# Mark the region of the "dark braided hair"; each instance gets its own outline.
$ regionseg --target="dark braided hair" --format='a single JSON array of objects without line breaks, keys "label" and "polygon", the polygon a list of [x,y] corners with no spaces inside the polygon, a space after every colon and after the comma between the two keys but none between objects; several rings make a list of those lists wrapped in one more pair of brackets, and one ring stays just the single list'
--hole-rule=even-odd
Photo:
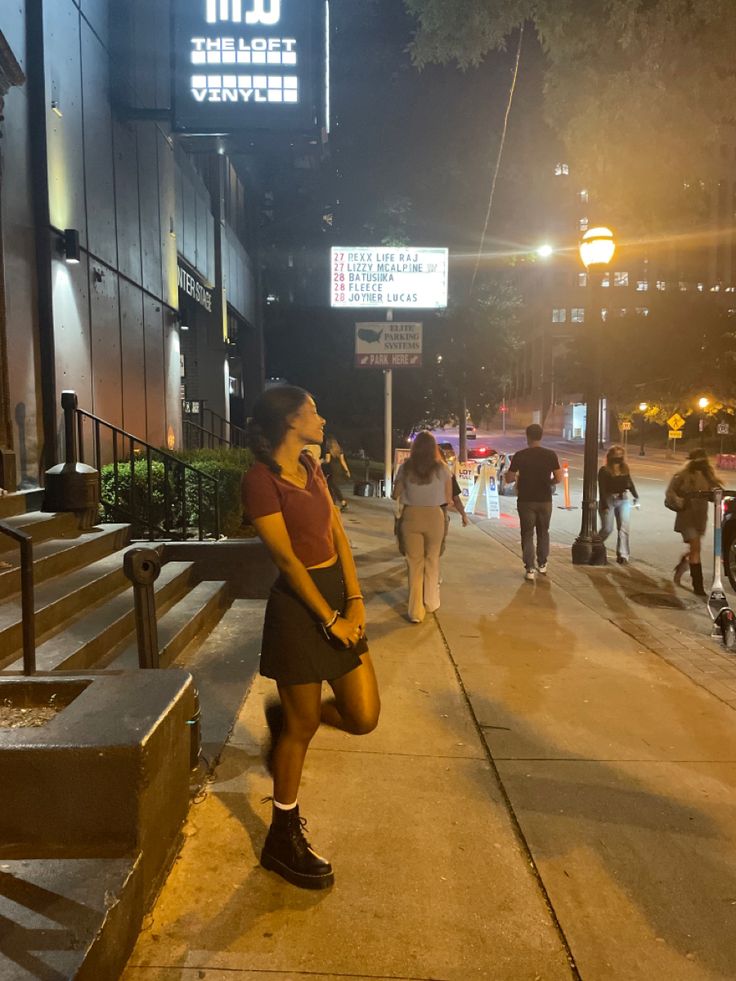
[{"label": "dark braided hair", "polygon": [[271,388],[260,395],[254,406],[252,416],[248,426],[248,445],[256,459],[264,464],[276,475],[281,474],[281,468],[272,455],[284,440],[289,428],[289,419],[299,411],[309,396],[308,391],[296,386],[285,385]]}]

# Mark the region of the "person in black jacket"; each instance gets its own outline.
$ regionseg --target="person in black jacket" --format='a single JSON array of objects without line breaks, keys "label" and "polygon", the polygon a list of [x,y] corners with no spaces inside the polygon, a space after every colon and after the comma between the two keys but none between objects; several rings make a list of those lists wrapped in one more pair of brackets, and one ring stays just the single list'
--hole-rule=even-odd
[{"label": "person in black jacket", "polygon": [[630,559],[629,535],[631,506],[639,507],[639,496],[630,474],[623,446],[613,444],[607,452],[606,464],[600,468],[598,475],[599,501],[599,510],[601,521],[600,539],[604,542],[612,533],[615,521],[617,529],[617,563],[626,565]]}]

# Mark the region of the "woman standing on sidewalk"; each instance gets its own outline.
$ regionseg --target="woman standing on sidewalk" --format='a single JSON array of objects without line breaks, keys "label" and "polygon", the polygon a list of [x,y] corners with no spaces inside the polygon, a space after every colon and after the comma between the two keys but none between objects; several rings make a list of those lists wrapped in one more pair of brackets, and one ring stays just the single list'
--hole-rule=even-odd
[{"label": "woman standing on sidewalk", "polygon": [[422,623],[426,612],[433,612],[440,607],[440,556],[446,528],[445,523],[446,507],[452,504],[452,489],[450,472],[443,462],[434,438],[430,432],[420,432],[414,439],[409,459],[399,467],[392,496],[403,505],[400,534],[407,562],[409,585],[408,618],[414,623]]},{"label": "woman standing on sidewalk", "polygon": [[615,520],[617,531],[617,544],[616,549],[618,564],[627,564],[630,559],[629,534],[632,502],[629,493],[633,498],[633,507],[639,507],[639,497],[631,476],[628,464],[626,460],[624,446],[614,445],[607,451],[606,464],[600,468],[598,475],[599,499],[599,511],[602,525],[600,535],[601,541],[605,542],[612,532]]},{"label": "woman standing on sidewalk", "polygon": [[713,470],[704,448],[696,448],[690,452],[687,466],[672,477],[665,495],[665,502],[670,509],[677,512],[674,529],[681,534],[687,548],[674,571],[674,582],[679,585],[689,565],[694,594],[705,597],[701,556],[702,537],[706,532],[709,503],[708,498],[691,496],[699,493],[708,492],[723,486]]},{"label": "woman standing on sidewalk", "polygon": [[348,503],[343,494],[340,480],[344,474],[345,478],[351,479],[351,473],[342,448],[340,444],[334,436],[330,435],[325,440],[323,455],[323,472],[326,478],[329,491],[335,504],[343,510],[347,509]]},{"label": "woman standing on sidewalk", "polygon": [[[331,864],[312,850],[304,835],[305,821],[299,815],[297,798],[306,751],[321,722],[358,735],[374,730],[380,711],[379,693],[365,635],[365,607],[351,550],[338,513],[331,500],[321,468],[303,448],[310,443],[322,443],[325,420],[318,415],[313,397],[299,387],[283,386],[267,390],[255,403],[248,441],[257,461],[243,477],[243,507],[281,573],[271,590],[265,614],[260,667],[261,674],[277,682],[283,718],[272,754],[273,794],[273,818],[261,856],[261,864],[297,886],[323,889],[334,882]],[[322,702],[322,681],[329,683],[335,698]]]}]

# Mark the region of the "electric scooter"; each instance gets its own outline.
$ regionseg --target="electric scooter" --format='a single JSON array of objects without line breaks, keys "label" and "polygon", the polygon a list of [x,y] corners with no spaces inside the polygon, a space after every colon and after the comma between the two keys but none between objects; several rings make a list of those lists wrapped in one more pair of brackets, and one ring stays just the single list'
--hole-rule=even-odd
[{"label": "electric scooter", "polygon": [[723,586],[721,574],[722,562],[722,510],[723,490],[719,487],[713,491],[714,513],[714,570],[713,581],[707,603],[708,611],[713,623],[712,637],[720,639],[727,651],[736,651],[736,615],[729,605]]}]

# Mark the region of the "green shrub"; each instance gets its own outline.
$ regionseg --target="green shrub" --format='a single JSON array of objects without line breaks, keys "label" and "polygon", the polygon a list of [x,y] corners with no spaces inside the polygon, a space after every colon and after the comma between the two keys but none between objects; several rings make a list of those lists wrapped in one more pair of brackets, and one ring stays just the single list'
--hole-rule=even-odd
[{"label": "green shrub", "polygon": [[[165,498],[165,468],[162,462],[153,460],[151,464],[151,499],[148,503],[148,463],[142,459],[134,463],[134,490],[136,515],[140,515],[142,524],[158,526],[163,526],[166,517]],[[113,522],[130,519],[131,513],[130,475],[131,467],[129,462],[120,462],[117,468],[117,482],[113,463],[102,466],[101,477],[101,514],[104,521]],[[169,492],[170,508],[174,515],[175,523],[180,517],[180,510],[176,511],[176,495],[170,473],[169,478]],[[118,508],[115,507],[116,495],[116,481]]]},{"label": "green shrub", "polygon": [[[188,528],[197,531],[199,524],[201,503],[202,522],[205,533],[212,533],[215,523],[214,483],[208,480],[202,481],[202,495],[200,503],[197,475],[187,468],[184,475],[183,500],[180,472],[172,465],[165,466],[162,460],[153,459],[151,463],[151,499],[148,503],[149,479],[146,459],[138,459],[134,465],[135,512],[141,526],[165,529],[168,519],[170,531],[181,529],[184,513]],[[228,536],[242,535],[240,489],[241,478],[252,462],[252,456],[248,450],[203,450],[177,452],[176,457],[190,467],[215,479],[219,487],[220,533]],[[111,463],[102,468],[101,515],[104,521],[131,520],[130,462],[120,462],[117,468],[117,507],[115,507],[115,468]]]},{"label": "green shrub", "polygon": [[[243,474],[253,462],[252,454],[246,449],[226,449],[207,449],[184,451],[176,454],[178,458],[199,470],[217,479],[219,486],[220,525],[221,533],[229,537],[241,535],[242,512],[240,487]],[[193,475],[187,473],[186,497],[188,512],[198,515],[199,507],[196,484]],[[214,522],[214,503],[210,496],[206,487],[202,502],[205,521],[211,526]]]}]

